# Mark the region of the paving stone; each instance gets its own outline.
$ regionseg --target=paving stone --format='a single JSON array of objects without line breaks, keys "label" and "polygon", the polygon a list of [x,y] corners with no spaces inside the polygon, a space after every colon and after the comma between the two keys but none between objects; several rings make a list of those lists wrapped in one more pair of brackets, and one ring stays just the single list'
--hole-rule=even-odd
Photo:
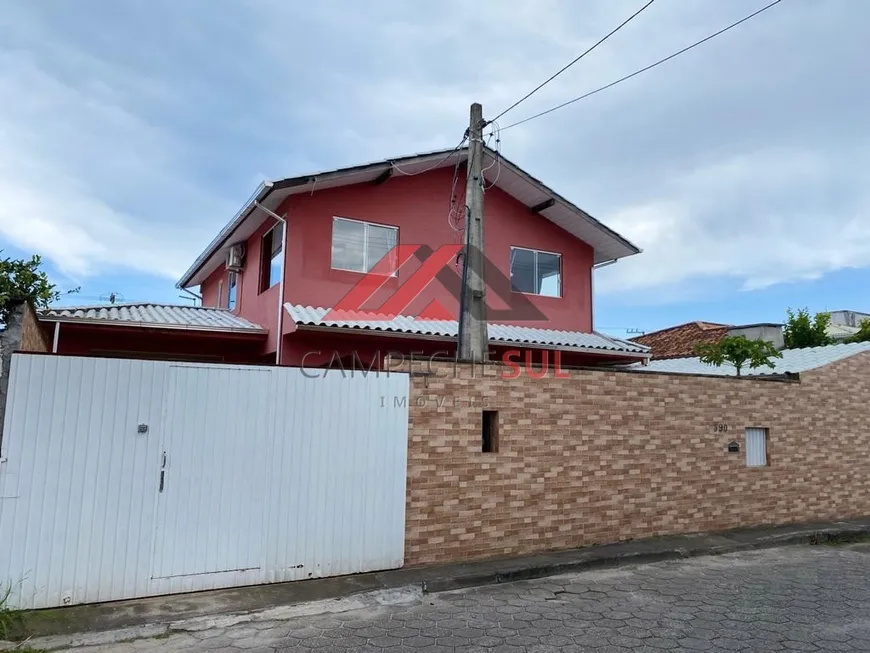
[{"label": "paving stone", "polygon": [[565,575],[556,578],[516,582],[426,596],[422,604],[379,608],[277,621],[247,622],[230,627],[174,635],[170,637],[75,649],[74,653],[402,653],[663,653],[671,651],[718,653],[749,651],[753,653],[870,651],[870,588],[864,580],[870,576],[870,548],[854,550],[830,547],[792,547]]}]

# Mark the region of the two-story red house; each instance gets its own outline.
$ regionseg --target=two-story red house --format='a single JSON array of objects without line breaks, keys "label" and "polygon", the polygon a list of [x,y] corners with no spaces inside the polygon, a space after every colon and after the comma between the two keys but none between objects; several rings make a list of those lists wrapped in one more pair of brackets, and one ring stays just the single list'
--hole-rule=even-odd
[{"label": "two-story red house", "polygon": [[[191,353],[227,360],[313,367],[341,364],[382,365],[387,356],[454,356],[458,323],[461,264],[460,246],[464,241],[466,149],[433,152],[264,183],[200,255],[176,285],[182,289],[201,287],[204,308],[193,314],[215,327],[206,334],[213,345]],[[593,275],[595,266],[638,253],[640,249],[488,147],[484,152],[486,281],[491,357],[498,358],[513,350],[559,351],[562,365],[614,364],[648,359],[646,347],[593,333]],[[59,352],[87,348],[76,335],[78,317],[91,316],[86,325],[92,332],[101,313],[84,309],[78,312],[54,311],[43,319],[64,321]],[[135,325],[147,327],[151,339],[161,336],[163,326],[139,321]],[[171,357],[172,346],[164,341],[157,349]],[[136,307],[138,316],[154,313],[154,307]],[[183,323],[176,307],[160,307]],[[124,319],[106,321],[123,333]],[[175,323],[173,334],[192,335]],[[218,323],[233,327],[224,333]]]}]

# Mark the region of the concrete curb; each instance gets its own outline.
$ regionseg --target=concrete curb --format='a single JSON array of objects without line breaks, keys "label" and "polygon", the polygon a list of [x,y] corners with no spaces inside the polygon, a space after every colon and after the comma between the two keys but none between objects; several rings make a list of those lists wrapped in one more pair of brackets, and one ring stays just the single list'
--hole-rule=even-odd
[{"label": "concrete curb", "polygon": [[[276,607],[254,612],[195,617],[187,619],[167,621],[128,628],[65,635],[61,634],[30,638],[25,643],[27,647],[46,651],[102,645],[158,637],[162,638],[177,634],[195,632],[217,628],[226,628],[243,623],[270,621],[282,621],[300,617],[327,614],[336,614],[350,611],[396,605],[408,605],[422,602],[422,591],[419,584],[399,588],[392,588],[361,593],[338,599],[329,599]],[[23,643],[0,641],[0,651],[13,651]]]},{"label": "concrete curb", "polygon": [[[870,537],[870,523],[814,528],[760,537],[750,541],[726,541],[713,546],[692,548],[679,547],[653,551],[634,551],[613,555],[596,555],[593,551],[587,557],[564,562],[524,566],[516,569],[495,570],[489,573],[439,578],[423,581],[423,593],[435,593],[509,582],[630,565],[646,564],[704,556],[721,555],[752,550],[759,550],[794,545],[813,545],[839,541],[845,538]],[[727,536],[720,536],[723,541]]]},{"label": "concrete curb", "polygon": [[[832,523],[746,529],[718,533],[671,536],[514,558],[429,567],[404,569],[353,576],[135,600],[118,603],[55,609],[25,613],[27,625],[36,635],[27,641],[27,646],[46,650],[104,644],[234,625],[243,622],[276,620],[422,601],[422,595],[564,574],[785,546],[870,539],[870,518]],[[0,650],[14,650],[20,643],[0,642]]]}]

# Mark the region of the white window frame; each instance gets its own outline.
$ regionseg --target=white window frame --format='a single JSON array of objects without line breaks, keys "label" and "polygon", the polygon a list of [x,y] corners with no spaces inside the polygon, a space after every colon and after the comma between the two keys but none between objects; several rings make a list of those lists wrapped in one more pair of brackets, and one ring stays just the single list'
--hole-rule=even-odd
[{"label": "white window frame", "polygon": [[[769,429],[765,427],[745,427],[744,432],[745,462],[747,467],[752,468],[763,468],[769,466],[768,451]],[[761,435],[761,446],[759,447],[757,442],[751,444],[755,445],[750,447],[750,431],[754,436]]]},{"label": "white window frame", "polygon": [[[231,270],[228,271],[227,282],[226,307],[229,310],[234,311],[238,305],[239,273]],[[230,295],[233,289],[235,287],[236,294],[235,301],[235,305],[231,306]]]},{"label": "white window frame", "polygon": [[[277,222],[263,234],[260,241],[261,245],[261,276],[268,268],[270,284],[260,288],[260,295],[273,287],[279,284],[284,273],[285,254],[283,250],[284,242],[284,236],[283,232],[278,242],[280,249],[278,253],[266,252],[265,244],[268,238],[270,244],[274,240],[273,236],[277,228],[287,229],[287,225],[282,222]],[[281,269],[277,279],[271,282],[271,268],[273,259],[280,256]],[[261,286],[264,285],[261,278]]]},{"label": "white window frame", "polygon": [[513,250],[523,250],[535,253],[535,275],[537,275],[537,254],[545,254],[557,256],[559,261],[559,291],[557,295],[547,295],[535,292],[527,292],[514,290],[511,282],[511,292],[538,297],[542,297],[554,299],[562,299],[564,290],[563,285],[563,257],[562,253],[519,246],[510,245],[510,253],[508,274],[509,278],[512,276],[511,270],[513,258]]},{"label": "white window frame", "polygon": [[[369,227],[375,227],[389,229],[395,231],[396,237],[395,241],[397,247],[399,242],[399,226],[373,222],[338,216],[333,216],[333,230],[331,231],[330,246],[330,261],[331,269],[340,271],[351,272],[364,275],[372,273],[368,265],[368,231]],[[364,225],[363,257],[363,270],[353,269],[336,266],[332,258],[332,252],[334,240],[334,228],[336,221],[350,222]],[[398,276],[398,261],[396,267],[389,276],[394,277]]]},{"label": "white window frame", "polygon": [[217,308],[224,308],[223,303],[223,280],[221,277],[218,281],[217,296]]}]

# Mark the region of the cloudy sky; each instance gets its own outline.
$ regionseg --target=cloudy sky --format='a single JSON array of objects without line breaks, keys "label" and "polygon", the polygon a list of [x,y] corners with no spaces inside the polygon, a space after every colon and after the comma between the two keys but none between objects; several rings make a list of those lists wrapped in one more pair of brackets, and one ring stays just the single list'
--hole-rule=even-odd
[{"label": "cloudy sky", "polygon": [[[128,300],[179,301],[173,282],[263,180],[455,145],[465,128],[469,102],[480,101],[490,118],[565,64],[643,4],[640,0],[441,0],[437,2],[251,0],[245,3],[213,0],[78,0],[74,2],[5,0],[0,19],[0,244],[7,254],[41,253],[59,287],[82,286],[77,303],[91,302],[114,290]],[[694,318],[735,323],[780,320],[786,307],[870,309],[870,87],[868,83],[870,4],[859,0],[786,0],[752,21],[644,75],[560,111],[502,132],[505,156],[637,243],[645,252],[596,273],[596,327],[610,330],[658,328]],[[660,0],[599,49],[500,121],[503,126],[622,76],[694,41],[767,4],[765,0]]]}]

